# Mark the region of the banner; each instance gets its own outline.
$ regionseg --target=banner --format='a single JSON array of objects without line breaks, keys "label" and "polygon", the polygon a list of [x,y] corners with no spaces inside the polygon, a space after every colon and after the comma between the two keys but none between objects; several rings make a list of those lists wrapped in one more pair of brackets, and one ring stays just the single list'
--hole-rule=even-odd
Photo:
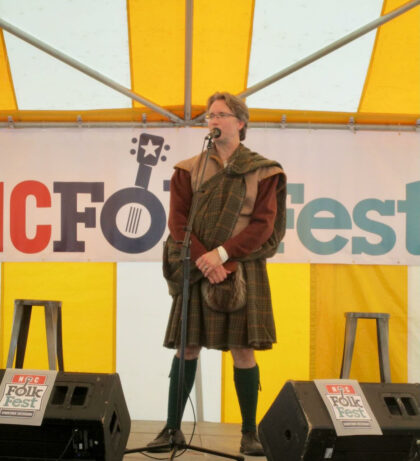
[{"label": "banner", "polygon": [[[156,261],[161,259],[163,243],[167,235],[170,179],[176,162],[201,152],[207,128],[95,128],[15,129],[0,129],[0,257],[2,261]],[[288,263],[400,264],[420,266],[420,133],[374,132],[358,132],[335,130],[254,129],[248,130],[245,144],[252,149],[281,163],[288,177],[287,233],[273,261]]]}]

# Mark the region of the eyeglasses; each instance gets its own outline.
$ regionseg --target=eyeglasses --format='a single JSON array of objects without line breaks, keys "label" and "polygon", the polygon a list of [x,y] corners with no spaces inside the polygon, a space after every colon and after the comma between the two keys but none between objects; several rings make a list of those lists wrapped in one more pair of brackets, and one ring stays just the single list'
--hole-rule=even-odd
[{"label": "eyeglasses", "polygon": [[236,117],[234,114],[230,113],[218,112],[220,113],[208,113],[205,115],[205,119],[207,120],[211,120],[215,118],[220,119],[224,119],[230,117]]}]

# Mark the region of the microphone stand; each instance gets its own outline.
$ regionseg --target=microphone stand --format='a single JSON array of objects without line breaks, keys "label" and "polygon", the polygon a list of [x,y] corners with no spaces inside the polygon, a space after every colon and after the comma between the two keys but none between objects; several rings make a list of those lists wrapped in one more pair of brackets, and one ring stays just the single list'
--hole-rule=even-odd
[{"label": "microphone stand", "polygon": [[[210,134],[204,139],[208,141],[207,150],[201,175],[196,187],[196,191],[193,196],[181,252],[181,259],[183,263],[183,292],[181,316],[181,340],[179,350],[180,355],[179,360],[178,386],[177,393],[177,424],[175,429],[171,430],[170,439],[168,444],[153,447],[154,450],[168,448],[170,448],[171,453],[170,460],[173,461],[178,451],[182,451],[190,450],[210,454],[240,461],[244,461],[243,455],[235,455],[191,445],[186,443],[180,443],[175,440],[175,433],[181,429],[182,415],[182,397],[184,389],[185,373],[185,352],[187,336],[188,307],[189,301],[189,280],[191,261],[190,255],[191,243],[192,225],[197,211],[198,199],[208,161],[210,150],[213,146],[212,138],[220,136],[220,131],[214,135]],[[124,454],[147,451],[149,449],[147,446],[141,448],[126,450]]]}]

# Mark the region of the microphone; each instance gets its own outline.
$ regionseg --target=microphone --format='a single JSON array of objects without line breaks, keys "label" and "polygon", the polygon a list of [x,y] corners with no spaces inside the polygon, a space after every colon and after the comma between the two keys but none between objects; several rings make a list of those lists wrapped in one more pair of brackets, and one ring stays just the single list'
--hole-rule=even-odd
[{"label": "microphone", "polygon": [[213,128],[208,135],[204,138],[207,140],[211,140],[217,138],[219,138],[221,135],[221,130],[218,128]]}]

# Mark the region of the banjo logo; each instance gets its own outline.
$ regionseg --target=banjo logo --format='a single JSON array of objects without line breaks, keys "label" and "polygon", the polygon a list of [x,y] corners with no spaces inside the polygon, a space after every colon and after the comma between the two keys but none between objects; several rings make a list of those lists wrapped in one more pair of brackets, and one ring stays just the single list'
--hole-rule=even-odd
[{"label": "banjo logo", "polygon": [[[164,137],[143,133],[139,137],[138,149],[131,149],[130,153],[136,156],[139,165],[134,187],[123,189],[116,192],[108,198],[103,207],[101,214],[101,226],[104,236],[112,246],[121,251],[128,253],[138,253],[146,251],[156,245],[164,233],[166,222],[166,216],[164,208],[159,200],[148,188],[152,170],[158,163],[160,156],[162,161],[166,161],[166,156],[161,156],[162,148],[169,150],[169,145],[164,145]],[[147,231],[143,233],[139,225],[143,210],[147,211],[150,218]],[[132,142],[137,144],[137,139],[133,137]],[[143,215],[143,220],[148,219]]]}]

